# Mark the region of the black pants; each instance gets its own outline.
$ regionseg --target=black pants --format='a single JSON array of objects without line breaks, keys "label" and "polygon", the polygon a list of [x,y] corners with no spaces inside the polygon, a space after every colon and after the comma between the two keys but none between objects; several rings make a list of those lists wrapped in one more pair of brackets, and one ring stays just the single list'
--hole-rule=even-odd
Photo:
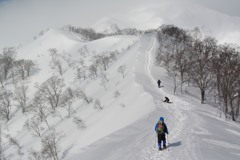
[{"label": "black pants", "polygon": [[158,134],[158,145],[160,149],[161,147],[161,142],[163,142],[163,147],[166,146],[166,140],[165,133],[161,134]]}]

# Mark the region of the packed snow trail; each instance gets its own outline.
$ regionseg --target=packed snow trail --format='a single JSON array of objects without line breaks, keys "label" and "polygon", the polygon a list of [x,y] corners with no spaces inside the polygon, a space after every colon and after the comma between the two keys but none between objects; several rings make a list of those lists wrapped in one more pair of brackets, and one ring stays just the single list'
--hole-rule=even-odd
[{"label": "packed snow trail", "polygon": [[[149,117],[156,117],[155,123],[148,125],[152,125],[152,129],[160,116],[165,117],[165,121],[168,126],[170,134],[168,137],[168,144],[170,141],[169,148],[168,152],[158,153],[156,147],[156,146],[149,144],[147,148],[144,148],[141,154],[141,159],[156,159],[160,158],[167,159],[171,158],[172,159],[195,159],[194,150],[192,143],[192,137],[188,135],[191,129],[190,126],[192,125],[188,125],[188,122],[194,122],[194,118],[189,116],[191,111],[188,103],[181,100],[164,91],[164,88],[157,88],[157,79],[160,77],[153,77],[159,74],[162,74],[158,72],[160,71],[155,71],[155,73],[151,72],[153,67],[154,63],[153,57],[158,45],[156,39],[153,34],[151,38],[149,46],[145,52],[145,77],[149,79],[150,82],[137,82],[147,88],[148,87],[152,89],[145,90],[154,97],[156,106],[156,111]],[[169,104],[163,103],[161,100],[165,96],[174,98],[174,104]],[[151,139],[155,139],[155,132]],[[143,80],[142,76],[139,80]],[[156,143],[156,139],[152,144]],[[141,44],[142,47],[145,44]],[[147,87],[145,84],[149,84]],[[149,131],[153,132],[153,129]],[[145,38],[150,38],[149,36]],[[139,54],[143,56],[144,54]],[[151,156],[148,158],[149,154]]]},{"label": "packed snow trail", "polygon": [[[189,99],[189,97],[177,97],[172,94],[172,83],[169,78],[165,73],[164,69],[154,66],[154,53],[158,46],[154,33],[149,35],[144,35],[138,42],[139,49],[135,65],[135,73],[133,77],[138,85],[142,86],[146,95],[150,95],[154,98],[155,110],[145,117],[131,125],[120,130],[100,140],[84,149],[77,155],[71,158],[71,160],[79,159],[90,160],[98,159],[105,160],[175,160],[190,159],[188,160],[207,159],[226,159],[226,157],[220,157],[215,154],[219,151],[214,149],[215,145],[222,146],[226,144],[216,139],[210,140],[207,138],[212,135],[207,132],[212,132],[214,136],[218,134],[219,130],[222,126],[222,122],[216,119],[215,115],[211,115],[208,106],[203,105],[201,109],[198,109],[199,106],[193,104],[199,104],[199,99]],[[169,136],[167,136],[167,142],[169,146],[169,149],[164,151],[158,151],[157,145],[156,134],[154,130],[154,127],[160,116],[164,117],[169,130]],[[232,159],[238,159],[238,151],[240,151],[240,144],[236,143],[235,145],[231,146],[234,150],[226,155]],[[170,104],[164,103],[160,100],[167,95],[174,103]],[[214,124],[207,126],[204,120],[214,118]],[[239,131],[231,126],[227,130],[222,132],[226,133],[230,131],[236,133]],[[164,87],[160,88],[157,87],[157,79],[160,78]],[[240,137],[237,133],[233,139],[235,139]],[[201,141],[203,136],[206,141]],[[219,125],[214,128],[215,123]],[[206,126],[209,130],[204,130]],[[209,154],[204,154],[205,151]],[[212,144],[207,143],[208,141]],[[206,147],[205,149],[201,147]]]}]

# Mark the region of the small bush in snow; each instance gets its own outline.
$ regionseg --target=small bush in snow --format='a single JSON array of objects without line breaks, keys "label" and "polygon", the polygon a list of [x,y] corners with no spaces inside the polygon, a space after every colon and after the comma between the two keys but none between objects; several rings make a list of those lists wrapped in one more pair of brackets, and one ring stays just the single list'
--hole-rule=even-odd
[{"label": "small bush in snow", "polygon": [[83,47],[78,50],[78,52],[79,52],[81,56],[85,58],[88,53],[89,55],[89,51],[86,45],[83,46]]},{"label": "small bush in snow", "polygon": [[106,92],[107,89],[107,85],[106,87],[107,83],[107,81],[104,77],[103,79],[102,77],[100,85],[102,85],[104,88]]},{"label": "small bush in snow", "polygon": [[119,105],[123,108],[127,107],[126,106],[126,105],[122,103]]},{"label": "small bush in snow", "polygon": [[100,110],[104,109],[103,108],[102,104],[101,103],[97,98],[94,103],[94,108]]},{"label": "small bush in snow", "polygon": [[116,98],[120,96],[120,92],[118,90],[114,92],[114,98]]},{"label": "small bush in snow", "polygon": [[86,127],[83,120],[81,118],[75,117],[74,116],[73,121],[79,128],[85,129]]},{"label": "small bush in snow", "polygon": [[121,65],[120,67],[119,65],[118,72],[122,74],[122,75],[124,79],[125,75],[126,65]]}]

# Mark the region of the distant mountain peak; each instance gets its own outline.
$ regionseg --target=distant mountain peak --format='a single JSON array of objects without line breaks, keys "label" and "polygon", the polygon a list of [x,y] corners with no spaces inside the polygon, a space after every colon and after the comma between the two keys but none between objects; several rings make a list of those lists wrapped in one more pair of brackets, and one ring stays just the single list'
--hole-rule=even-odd
[{"label": "distant mountain peak", "polygon": [[115,33],[120,30],[118,24],[120,23],[119,20],[118,20],[114,18],[109,17],[105,17],[101,19],[95,23],[92,27],[96,32],[105,33],[109,34],[110,33]]}]

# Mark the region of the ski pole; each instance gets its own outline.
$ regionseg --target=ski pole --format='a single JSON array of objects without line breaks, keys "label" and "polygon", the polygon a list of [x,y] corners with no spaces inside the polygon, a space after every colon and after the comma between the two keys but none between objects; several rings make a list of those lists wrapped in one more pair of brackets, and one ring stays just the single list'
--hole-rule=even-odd
[{"label": "ski pole", "polygon": [[167,133],[167,137],[168,145],[170,144],[169,137]]},{"label": "ski pole", "polygon": [[155,139],[154,148],[156,148],[157,144],[157,134],[155,134],[155,137],[154,135]]},{"label": "ski pole", "polygon": [[170,143],[168,134],[167,133],[168,144],[167,149],[168,147],[168,151],[170,151],[169,147]]}]

